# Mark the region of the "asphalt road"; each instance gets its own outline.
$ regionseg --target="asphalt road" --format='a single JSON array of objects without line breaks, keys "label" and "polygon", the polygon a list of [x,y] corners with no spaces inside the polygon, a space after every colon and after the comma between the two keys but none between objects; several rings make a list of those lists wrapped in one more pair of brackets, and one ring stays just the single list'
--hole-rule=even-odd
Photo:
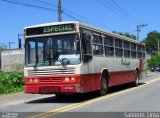
[{"label": "asphalt road", "polygon": [[59,99],[53,95],[54,96],[49,96],[45,98],[31,99],[25,100],[25,102],[18,103],[10,105],[6,105],[0,106],[0,113],[1,111],[0,118],[1,116],[5,118],[7,118],[4,116],[26,117],[35,117],[39,118],[40,117],[71,118],[79,118],[83,117],[84,118],[88,117],[95,118],[99,117],[103,118],[132,118],[136,117],[149,118],[160,118],[160,73],[156,72],[158,73],[153,73],[149,74],[145,80],[141,81],[140,80],[140,85],[137,87],[133,87],[130,85],[125,85],[117,87],[111,88],[109,93],[105,96],[101,97],[98,96],[93,93],[78,95],[71,96],[63,98],[64,99]]}]

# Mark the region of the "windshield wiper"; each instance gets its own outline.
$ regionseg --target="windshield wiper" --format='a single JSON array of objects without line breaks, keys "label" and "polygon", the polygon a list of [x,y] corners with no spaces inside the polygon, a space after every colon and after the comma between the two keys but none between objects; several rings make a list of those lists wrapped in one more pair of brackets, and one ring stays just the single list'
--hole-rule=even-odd
[{"label": "windshield wiper", "polygon": [[37,64],[39,63],[35,62],[35,65],[33,67],[35,70],[37,68]]},{"label": "windshield wiper", "polygon": [[63,67],[67,67],[66,66],[60,58],[57,59]]},{"label": "windshield wiper", "polygon": [[57,62],[61,62],[59,63],[64,67],[66,67],[67,63],[64,63],[63,59],[64,61],[64,58],[62,59],[59,58],[59,52],[55,51],[57,52],[53,53],[53,59],[59,61]]},{"label": "windshield wiper", "polygon": [[33,66],[35,70],[37,67],[38,63],[38,59],[40,59],[42,57],[43,53],[43,50],[42,52],[40,55],[39,54],[37,59],[36,57],[36,61],[34,66]]}]

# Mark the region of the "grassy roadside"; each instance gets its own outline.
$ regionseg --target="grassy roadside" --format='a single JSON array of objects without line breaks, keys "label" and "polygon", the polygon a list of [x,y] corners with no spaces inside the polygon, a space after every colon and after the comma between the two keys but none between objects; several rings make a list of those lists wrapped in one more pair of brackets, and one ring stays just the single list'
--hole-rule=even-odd
[{"label": "grassy roadside", "polygon": [[23,82],[24,84],[23,79],[23,72],[13,71],[15,72],[0,72],[0,95],[5,94],[18,92],[23,91]]}]

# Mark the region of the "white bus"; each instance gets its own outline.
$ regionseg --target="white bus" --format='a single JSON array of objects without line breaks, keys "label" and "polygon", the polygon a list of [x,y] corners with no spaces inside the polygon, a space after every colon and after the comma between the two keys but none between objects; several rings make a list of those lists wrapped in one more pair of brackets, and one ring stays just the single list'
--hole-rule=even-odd
[{"label": "white bus", "polygon": [[138,85],[140,79],[146,78],[146,68],[145,49],[145,45],[141,42],[113,33],[85,24],[78,22],[74,21],[72,22],[61,22],[45,24],[37,25],[24,28],[25,34],[25,65],[24,69],[25,91],[27,93],[51,94],[52,93],[61,96],[65,94],[72,93],[84,93],[93,91],[97,91],[101,95],[105,95],[110,87],[128,83],[132,83]]}]

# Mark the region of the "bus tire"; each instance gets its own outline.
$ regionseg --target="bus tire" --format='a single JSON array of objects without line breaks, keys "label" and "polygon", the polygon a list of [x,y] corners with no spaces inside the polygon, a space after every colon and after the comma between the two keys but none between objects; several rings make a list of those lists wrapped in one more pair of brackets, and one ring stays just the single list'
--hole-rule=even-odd
[{"label": "bus tire", "polygon": [[102,75],[101,83],[101,87],[99,91],[98,92],[99,95],[102,96],[106,95],[107,92],[109,87],[108,88],[108,84],[107,79],[105,75]]},{"label": "bus tire", "polygon": [[136,88],[139,84],[139,73],[137,69],[135,72],[135,80],[134,85]]}]

